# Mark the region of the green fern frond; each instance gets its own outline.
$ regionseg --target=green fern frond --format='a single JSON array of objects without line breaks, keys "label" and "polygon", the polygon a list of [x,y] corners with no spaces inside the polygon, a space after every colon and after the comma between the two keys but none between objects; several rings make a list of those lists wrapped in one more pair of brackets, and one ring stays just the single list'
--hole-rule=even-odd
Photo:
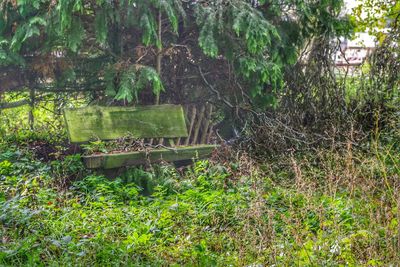
[{"label": "green fern frond", "polygon": [[[138,97],[140,92],[144,90],[149,85],[151,86],[153,95],[159,95],[164,89],[161,80],[158,74],[154,68],[144,66],[137,69],[137,66],[133,66],[128,69],[122,72],[117,92],[113,95],[116,100],[125,100],[129,102],[138,101]],[[112,96],[115,91],[114,79],[115,77],[113,71],[106,72],[105,79],[107,87],[108,96]]]},{"label": "green fern frond", "polygon": [[179,15],[181,17],[185,20],[187,16],[185,11],[182,5],[182,1],[180,0],[173,0],[173,2],[174,8]]},{"label": "green fern frond", "polygon": [[176,33],[178,29],[178,20],[174,10],[174,8],[171,4],[170,1],[162,0],[160,0],[160,8],[162,8],[162,9],[167,16],[172,26],[174,32]]},{"label": "green fern frond", "polygon": [[102,44],[103,44],[106,42],[108,33],[107,20],[106,14],[105,10],[101,9],[96,12],[95,23],[96,37],[98,42]]},{"label": "green fern frond", "polygon": [[160,77],[154,68],[149,67],[145,67],[141,69],[140,74],[137,85],[137,87],[143,89],[147,84],[151,84],[152,88],[152,91],[154,95],[158,95],[165,90],[164,89]]},{"label": "green fern frond", "polygon": [[77,51],[85,36],[85,30],[81,21],[79,17],[74,17],[73,20],[72,25],[68,32],[66,37],[67,39],[67,45],[73,52],[77,52]]},{"label": "green fern frond", "polygon": [[18,27],[11,41],[10,47],[12,51],[17,52],[21,49],[21,47],[25,41],[34,36],[39,36],[41,32],[39,27],[41,26],[45,26],[46,22],[43,18],[39,17],[34,17],[31,19],[26,23]]},{"label": "green fern frond", "polygon": [[59,9],[59,16],[61,32],[62,31],[68,30],[71,27],[73,15],[72,8],[73,10],[73,2],[70,0],[59,0],[57,8],[58,11]]},{"label": "green fern frond", "polygon": [[[218,53],[218,43],[215,36],[216,32],[216,20],[215,13],[211,12],[204,12],[203,14],[199,13],[200,14],[205,18],[201,26],[201,30],[199,36],[199,44],[205,54],[213,58],[217,57]],[[199,11],[202,12],[204,11]]]},{"label": "green fern frond", "polygon": [[108,67],[105,72],[104,79],[106,86],[105,92],[106,96],[111,97],[115,97],[117,93],[116,90],[115,81],[115,77],[116,73],[114,68],[110,67]]},{"label": "green fern frond", "polygon": [[115,97],[116,100],[125,100],[129,102],[133,102],[131,101],[135,99],[137,100],[138,96],[136,91],[132,90],[133,89],[135,84],[136,74],[134,70],[130,69],[122,73],[121,80],[119,86],[118,91]]},{"label": "green fern frond", "polygon": [[157,43],[158,38],[157,37],[157,30],[155,21],[154,16],[148,13],[144,13],[141,17],[140,22],[140,26],[143,30],[143,34],[142,39],[143,43],[147,46],[148,45]]}]

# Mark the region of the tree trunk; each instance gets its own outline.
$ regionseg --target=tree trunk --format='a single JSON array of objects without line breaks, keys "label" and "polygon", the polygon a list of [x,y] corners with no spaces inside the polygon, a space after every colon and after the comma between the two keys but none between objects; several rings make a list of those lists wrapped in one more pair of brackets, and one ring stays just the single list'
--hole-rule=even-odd
[{"label": "tree trunk", "polygon": [[[161,11],[159,11],[158,16],[158,43],[157,47],[156,66],[156,70],[158,74],[160,77],[161,79],[162,65],[162,56],[163,58],[162,51],[162,15]],[[155,104],[158,105],[160,102],[160,93],[157,93],[156,96]]]}]

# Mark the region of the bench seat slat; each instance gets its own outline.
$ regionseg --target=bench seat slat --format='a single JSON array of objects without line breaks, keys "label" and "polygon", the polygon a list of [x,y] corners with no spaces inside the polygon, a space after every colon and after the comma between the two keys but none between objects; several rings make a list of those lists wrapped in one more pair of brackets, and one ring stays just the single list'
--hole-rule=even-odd
[{"label": "bench seat slat", "polygon": [[80,143],[89,141],[94,138],[105,140],[111,140],[120,138],[127,135],[130,135],[135,138],[164,138],[187,137],[188,135],[182,106],[178,105],[155,105],[153,106],[131,107],[111,107],[91,106],[83,108],[69,109],[64,109],[64,116],[67,127],[69,138],[72,143]]},{"label": "bench seat slat", "polygon": [[163,161],[171,162],[175,161],[193,159],[198,159],[206,157],[210,155],[215,148],[219,147],[216,145],[196,145],[198,146],[181,147],[174,149],[157,149],[151,150],[146,153],[145,151],[120,153],[114,154],[102,154],[86,156],[82,157],[87,168],[94,169],[100,168],[107,169],[117,168],[122,166],[139,165],[146,164],[149,160],[151,163]]}]

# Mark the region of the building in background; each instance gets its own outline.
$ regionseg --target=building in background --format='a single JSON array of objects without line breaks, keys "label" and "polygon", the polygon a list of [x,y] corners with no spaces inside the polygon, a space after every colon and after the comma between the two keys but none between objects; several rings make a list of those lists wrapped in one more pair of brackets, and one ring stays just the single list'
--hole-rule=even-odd
[{"label": "building in background", "polygon": [[[341,39],[340,47],[335,55],[335,60],[336,66],[346,69],[350,68],[353,69],[358,66],[364,63],[364,62],[371,54],[375,50],[377,43],[376,37],[371,35],[367,33],[357,33],[354,39]],[[364,1],[356,0],[345,0],[345,9],[343,10],[343,14],[351,14],[353,9],[362,3]],[[387,29],[382,30],[385,32]]]},{"label": "building in background", "polygon": [[367,57],[371,55],[376,46],[376,38],[366,33],[358,33],[355,39],[350,40],[348,39],[342,39],[340,44],[340,48],[337,52],[335,56],[335,60],[336,66],[341,67],[353,67],[360,66],[364,62]]}]

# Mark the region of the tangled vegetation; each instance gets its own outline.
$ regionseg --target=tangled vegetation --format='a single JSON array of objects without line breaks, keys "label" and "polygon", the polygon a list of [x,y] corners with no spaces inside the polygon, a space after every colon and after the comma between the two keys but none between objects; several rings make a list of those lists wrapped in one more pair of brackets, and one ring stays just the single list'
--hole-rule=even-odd
[{"label": "tangled vegetation", "polygon": [[[0,266],[366,266],[399,266],[400,259],[400,2],[392,0],[365,0],[348,16],[342,15],[343,1],[331,0],[201,0],[89,0],[36,0],[28,1],[6,0],[0,2]],[[82,155],[125,151],[127,144],[118,139],[111,142],[98,140],[78,145],[69,142],[62,112],[63,108],[96,105],[136,106],[155,103],[171,103],[194,107],[194,116],[206,117],[206,132],[221,145],[209,159],[195,159],[187,164],[147,164],[108,171],[86,169],[82,162]],[[333,57],[341,48],[340,38],[348,38],[361,29],[377,36],[377,48],[358,68],[338,68]],[[163,145],[165,140],[149,139],[146,146]],[[129,149],[136,149],[137,143],[129,143]]]},{"label": "tangled vegetation", "polygon": [[168,165],[155,166],[148,171],[138,168],[128,169],[116,179],[110,180],[99,174],[90,173],[83,168],[79,156],[67,156],[62,159],[45,163],[38,160],[29,150],[3,144],[0,160],[1,194],[0,198],[1,216],[0,264],[5,265],[114,265],[177,265],[224,266],[228,265],[323,266],[347,265],[383,266],[398,263],[400,245],[399,222],[399,187],[400,161],[399,154],[390,147],[381,147],[377,144],[369,153],[359,153],[350,146],[344,152],[318,151],[314,154],[294,155],[258,165],[245,155],[225,161],[216,155],[209,161],[198,161],[189,169],[180,170]]}]

